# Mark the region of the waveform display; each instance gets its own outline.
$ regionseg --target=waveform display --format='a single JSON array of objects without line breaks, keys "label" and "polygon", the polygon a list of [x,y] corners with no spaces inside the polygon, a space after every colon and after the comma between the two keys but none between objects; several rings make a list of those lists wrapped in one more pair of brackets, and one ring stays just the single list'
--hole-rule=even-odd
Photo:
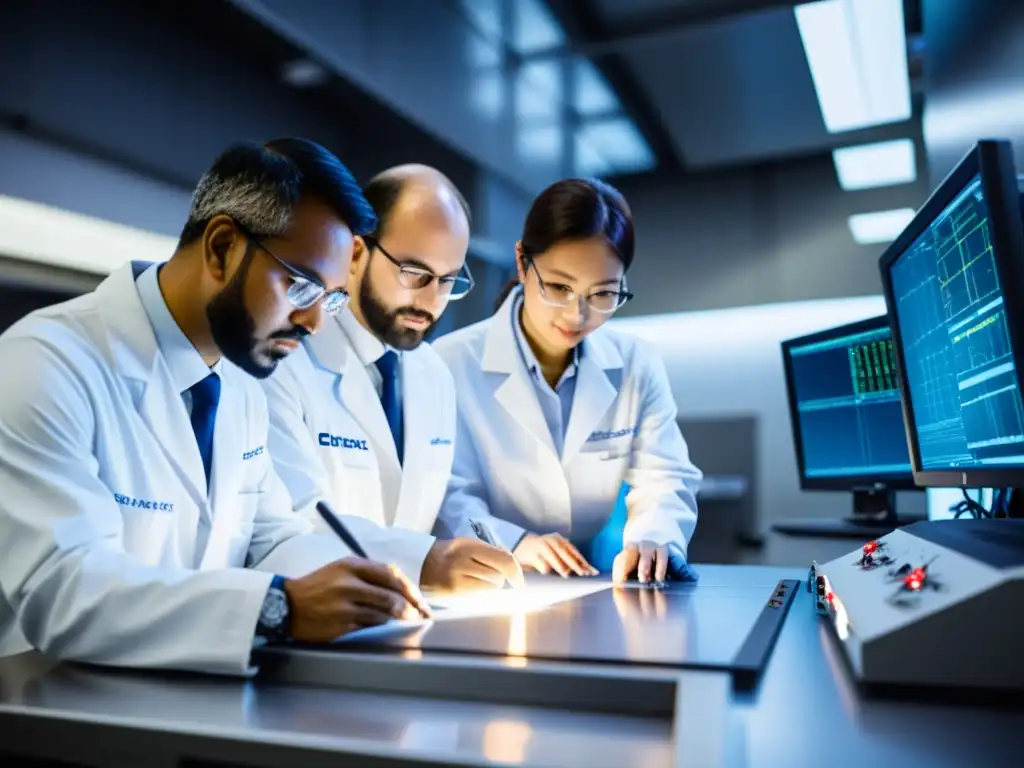
[{"label": "waveform display", "polygon": [[893,265],[891,273],[906,370],[923,468],[928,469],[952,469],[1024,459],[1024,408],[1013,360],[1003,298],[992,243],[989,209],[983,195],[980,179],[976,177]]}]

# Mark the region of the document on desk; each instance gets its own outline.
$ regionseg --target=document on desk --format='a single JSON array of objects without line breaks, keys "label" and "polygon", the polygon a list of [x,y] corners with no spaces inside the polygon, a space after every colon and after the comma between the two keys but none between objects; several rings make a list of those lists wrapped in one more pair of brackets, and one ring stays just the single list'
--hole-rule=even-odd
[{"label": "document on desk", "polygon": [[424,595],[433,612],[432,618],[420,620],[393,620],[383,625],[356,630],[336,639],[335,644],[362,642],[409,633],[428,627],[434,623],[469,618],[523,615],[538,612],[553,605],[575,599],[613,587],[610,580],[589,577],[567,578],[527,574],[525,586],[451,595]]}]

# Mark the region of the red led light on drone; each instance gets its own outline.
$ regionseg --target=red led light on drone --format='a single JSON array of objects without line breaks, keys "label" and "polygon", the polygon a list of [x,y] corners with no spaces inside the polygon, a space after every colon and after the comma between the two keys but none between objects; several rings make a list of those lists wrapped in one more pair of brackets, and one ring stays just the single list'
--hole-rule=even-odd
[{"label": "red led light on drone", "polygon": [[865,554],[871,554],[878,550],[879,545],[877,541],[872,541],[867,543],[863,546],[863,550]]},{"label": "red led light on drone", "polygon": [[920,589],[923,585],[926,579],[926,575],[923,568],[915,568],[905,577],[904,582],[907,589],[915,591]]}]

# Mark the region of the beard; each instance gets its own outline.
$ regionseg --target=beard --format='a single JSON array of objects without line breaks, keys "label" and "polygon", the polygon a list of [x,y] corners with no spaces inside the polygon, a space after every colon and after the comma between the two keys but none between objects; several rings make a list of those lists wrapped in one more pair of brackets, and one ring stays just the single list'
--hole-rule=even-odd
[{"label": "beard", "polygon": [[[245,306],[244,295],[245,280],[251,260],[251,253],[247,252],[239,268],[228,284],[206,306],[206,316],[210,326],[211,336],[224,358],[255,378],[264,379],[273,373],[279,361],[287,356],[288,352],[272,349],[264,353],[259,352],[255,321]],[[300,340],[309,333],[305,329],[297,326],[285,331],[276,331],[268,337],[268,341],[277,338],[295,339]]]},{"label": "beard", "polygon": [[[428,312],[409,306],[401,307],[391,310],[382,303],[373,290],[371,282],[367,274],[360,287],[360,308],[370,330],[385,344],[397,350],[408,351],[416,348],[424,339],[436,322],[436,318]],[[421,330],[398,326],[398,318],[402,316],[421,318],[428,322],[427,326]]]}]

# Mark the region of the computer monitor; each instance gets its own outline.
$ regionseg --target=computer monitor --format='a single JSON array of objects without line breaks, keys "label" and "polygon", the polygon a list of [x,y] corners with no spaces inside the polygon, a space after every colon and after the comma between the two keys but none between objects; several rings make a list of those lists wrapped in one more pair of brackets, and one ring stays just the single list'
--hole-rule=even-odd
[{"label": "computer monitor", "polygon": [[1018,181],[1010,143],[1003,141],[982,141],[967,155],[933,193],[908,227],[880,258],[880,269],[891,322],[914,480],[924,487],[1024,488],[1024,399],[1021,388],[1024,375],[1024,237]]},{"label": "computer monitor", "polygon": [[805,490],[836,490],[853,492],[853,517],[847,523],[896,524],[895,489],[916,490],[905,434],[889,320],[884,315],[784,341],[782,347],[792,429],[801,488]]}]

